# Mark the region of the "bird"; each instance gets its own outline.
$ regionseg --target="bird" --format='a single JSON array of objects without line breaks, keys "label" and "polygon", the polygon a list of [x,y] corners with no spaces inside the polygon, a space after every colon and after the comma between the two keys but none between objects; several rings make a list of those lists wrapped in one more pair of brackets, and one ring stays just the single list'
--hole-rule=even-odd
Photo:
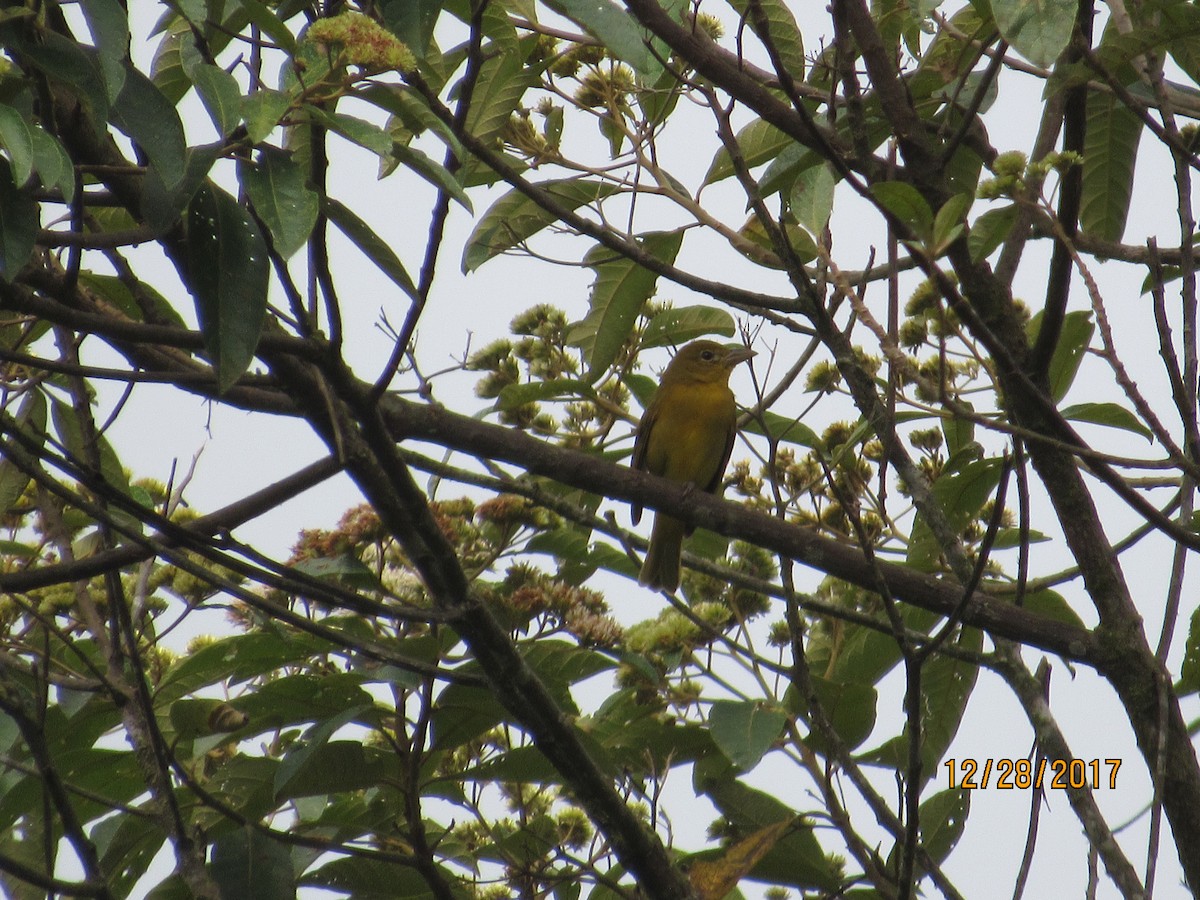
[{"label": "bird", "polygon": [[[710,340],[697,340],[681,348],[663,372],[659,385],[637,427],[631,467],[716,493],[733,448],[736,431],[736,403],[728,383],[733,367],[757,355],[747,347],[728,347]],[[682,542],[694,529],[663,513],[656,513],[648,549],[638,579],[641,586],[673,592],[679,587]],[[643,507],[634,504],[631,511],[633,524],[638,524]]]}]

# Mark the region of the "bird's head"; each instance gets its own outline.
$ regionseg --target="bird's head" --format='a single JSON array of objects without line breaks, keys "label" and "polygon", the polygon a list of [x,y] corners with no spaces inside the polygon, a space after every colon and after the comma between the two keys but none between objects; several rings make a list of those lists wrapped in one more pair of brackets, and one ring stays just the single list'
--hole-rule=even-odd
[{"label": "bird's head", "polygon": [[755,356],[755,352],[745,347],[723,345],[710,340],[697,340],[680,349],[668,366],[663,375],[663,382],[678,381],[726,382],[734,366]]}]

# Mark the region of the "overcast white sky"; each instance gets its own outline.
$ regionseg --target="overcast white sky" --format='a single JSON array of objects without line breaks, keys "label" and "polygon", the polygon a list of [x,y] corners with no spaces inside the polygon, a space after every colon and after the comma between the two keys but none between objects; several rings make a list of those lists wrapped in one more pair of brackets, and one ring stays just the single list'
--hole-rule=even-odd
[{"label": "overcast white sky", "polygon": [[[222,506],[325,454],[325,449],[301,422],[249,414],[161,387],[139,385],[109,436],[135,475],[166,479],[173,461],[185,468],[193,454],[202,451],[187,498],[202,512]],[[433,300],[419,328],[419,361],[428,373],[460,361],[470,333],[476,348],[505,333],[513,315],[538,302],[552,302],[577,319],[586,313],[591,272],[516,256],[492,260],[468,278],[459,274],[459,252],[474,222],[456,205],[450,219]],[[1113,692],[1087,668],[1071,672],[1061,660],[1053,660],[1052,706],[1078,758],[1123,758],[1116,791],[1099,791],[1097,798],[1113,826],[1137,815],[1149,782]],[[376,182],[376,159],[368,152],[335,137],[331,139],[331,192],[377,228],[416,275],[434,192],[422,180],[402,174]],[[946,871],[971,900],[1009,897],[1025,837],[1029,793],[991,789],[975,792],[966,835]],[[408,301],[332,229],[335,278],[345,305],[348,356],[361,376],[371,378],[392,348],[376,325],[382,314],[399,324]],[[950,758],[1023,758],[1030,750],[1030,730],[1018,705],[998,678],[983,672]],[[1096,267],[1126,364],[1151,398],[1163,394],[1148,299],[1137,296],[1142,275],[1112,261]],[[1027,897],[1082,897],[1087,876],[1085,841],[1063,795],[1050,793]],[[344,510],[361,499],[347,478],[339,477],[237,531],[240,539],[284,557],[300,528],[332,526]],[[1163,246],[1178,244],[1174,217],[1163,210],[1175,203],[1166,156],[1145,140],[1128,242],[1155,233]],[[1029,77],[1019,83],[1005,75],[999,100],[986,121],[998,148],[1029,150],[1035,128],[1041,83]],[[1156,637],[1171,547],[1153,537],[1128,553],[1125,565],[1151,634]],[[659,146],[667,167],[687,183],[698,183],[716,145],[711,120],[682,103],[679,111],[693,122]],[[746,273],[743,288],[784,291],[783,280],[739,260],[728,248],[694,233],[685,241],[680,266],[727,279],[734,265]],[[832,222],[835,258],[846,268],[862,267],[871,244],[883,255],[883,235],[856,203],[838,204]],[[624,581],[606,577],[600,582],[621,621],[632,622],[658,612],[663,600]],[[817,804],[793,793],[790,768],[769,759],[747,779],[802,807]],[[1090,358],[1067,403],[1115,398],[1107,368]],[[472,394],[473,376],[451,375],[435,381],[436,397],[454,409],[474,411],[483,405]],[[1019,291],[1036,309],[1043,289],[1045,252],[1031,247],[1019,281]],[[893,734],[900,719],[902,679],[892,677],[882,688],[879,735]],[[190,321],[190,305],[155,248],[138,251],[137,262],[161,267],[160,287]],[[1160,863],[1157,897],[1184,897],[1173,848],[1168,837]],[[706,200],[730,222],[741,223],[744,203],[727,183],[707,192]],[[1121,431],[1089,429],[1102,449],[1146,455],[1145,441]],[[676,836],[685,847],[700,847],[710,815],[675,815]],[[1069,566],[1060,544],[1034,546],[1032,572],[1045,573]],[[213,139],[211,123],[192,98],[187,102],[189,144]],[[539,240],[538,248],[551,256],[579,259],[587,245],[575,239]],[[1111,538],[1123,536],[1135,522],[1122,506],[1103,496]],[[847,402],[828,400],[819,405],[810,424],[857,417]],[[129,3],[135,23],[147,30],[162,7],[145,0]],[[659,294],[681,305],[711,301],[664,282]],[[1062,589],[1088,623],[1093,621],[1090,604],[1075,585]],[[672,775],[667,796],[692,795],[689,772]],[[1130,828],[1139,837],[1125,844],[1136,865],[1147,825],[1144,816]],[[568,122],[568,140],[598,142],[587,126]],[[793,3],[803,30],[808,9],[827,23],[823,6]],[[751,397],[749,372],[741,371],[733,384],[743,402]],[[812,589],[820,574],[800,569],[798,588]],[[476,212],[483,213],[495,195],[472,191]],[[778,336],[784,361],[797,345],[794,337]],[[1071,308],[1086,308],[1088,298],[1077,283]],[[89,362],[112,362],[89,341]],[[868,295],[868,302],[881,307],[885,292],[881,286]],[[1102,878],[1099,897],[1115,897],[1118,893]],[[879,779],[884,796],[896,795],[888,779]],[[652,366],[664,365],[668,354],[656,350]],[[442,497],[455,494],[454,485],[442,485]],[[116,392],[102,398],[105,415]],[[811,398],[796,396],[787,403],[806,404]],[[1184,710],[1194,716],[1198,706],[1190,700]],[[1186,619],[1175,644],[1181,652]],[[643,219],[640,230],[662,226]],[[945,787],[944,769],[934,784]]]}]

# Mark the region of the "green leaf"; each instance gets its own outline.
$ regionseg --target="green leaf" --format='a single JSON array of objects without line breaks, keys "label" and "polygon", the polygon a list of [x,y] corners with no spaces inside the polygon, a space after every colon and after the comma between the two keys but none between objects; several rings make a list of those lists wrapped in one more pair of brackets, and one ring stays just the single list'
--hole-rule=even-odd
[{"label": "green leaf", "polygon": [[[1069,313],[1065,316],[1058,344],[1051,359],[1048,373],[1052,397],[1056,403],[1064,397],[1071,387],[1095,329],[1089,310],[1079,310]],[[1041,325],[1042,312],[1033,316],[1027,327],[1027,331],[1031,345],[1035,342]]]},{"label": "green leaf", "polygon": [[1152,433],[1133,412],[1115,403],[1104,402],[1076,404],[1061,410],[1062,415],[1068,420],[1084,422],[1118,428],[1139,434],[1148,440],[1152,440]]},{"label": "green leaf", "polygon": [[166,839],[165,831],[147,815],[118,815],[105,818],[91,826],[89,836],[95,844],[100,857],[100,863],[106,874],[107,887],[117,896],[131,896],[135,885],[147,871]]},{"label": "green leaf", "polygon": [[[205,788],[221,798],[249,821],[262,818],[278,808],[273,792],[274,774],[279,765],[276,759],[241,754],[221,765],[206,783]],[[232,822],[217,822],[209,837],[223,836],[238,827]],[[238,892],[231,896],[244,896]]]},{"label": "green leaf", "polygon": [[243,98],[241,102],[241,113],[246,125],[249,138],[252,143],[257,144],[265,140],[278,125],[285,112],[290,108],[291,101],[287,95],[274,90],[263,88]]},{"label": "green leaf", "polygon": [[546,757],[535,746],[522,746],[468,769],[462,777],[483,784],[492,784],[498,782],[512,782],[524,784],[562,784],[564,780],[562,774],[558,772]]},{"label": "green leaf", "polygon": [[685,547],[693,554],[711,561],[724,560],[728,552],[730,539],[713,531],[699,527],[692,536],[686,540]]},{"label": "green leaf", "polygon": [[[923,665],[921,676],[920,719],[922,775],[921,784],[925,785],[938,777],[938,766],[961,724],[963,714],[978,677],[979,669],[976,664],[946,656],[936,656]],[[902,772],[908,767],[910,737],[907,724],[903,733],[862,756],[862,761],[888,766]],[[983,642],[982,631],[966,627],[950,645],[971,652],[979,652]]]},{"label": "green leaf", "polygon": [[[936,777],[936,767],[953,740],[962,722],[962,716],[979,674],[979,666],[972,662],[947,656],[936,656],[925,665],[922,675],[923,711],[923,753],[925,767],[926,783]],[[948,644],[969,654],[979,652],[983,646],[983,632],[976,628],[963,627],[961,633]]]},{"label": "green leaf", "polygon": [[44,188],[49,189],[58,188],[66,202],[70,203],[74,198],[76,185],[72,162],[60,142],[39,125],[31,129],[34,158],[34,166]]},{"label": "green leaf", "polygon": [[234,77],[217,66],[206,64],[197,67],[190,73],[196,88],[219,133],[223,136],[229,135],[241,120],[242,111],[242,95],[240,87]]},{"label": "green leaf", "polygon": [[[572,328],[569,339],[572,344],[582,347],[588,362],[588,371],[583,378],[592,384],[607,371],[631,334],[638,316],[647,300],[654,295],[659,275],[600,244],[588,253],[584,261],[597,274],[590,296],[590,310],[582,329]],[[683,230],[649,233],[638,239],[639,245],[646,253],[668,265],[673,264],[683,241]]]},{"label": "green leaf", "polygon": [[137,143],[145,154],[150,168],[154,170],[168,190],[176,186],[184,177],[187,159],[184,131],[176,108],[149,78],[127,62],[124,84],[113,105],[113,121],[121,131]]},{"label": "green leaf", "polygon": [[[488,209],[467,240],[462,261],[462,272],[467,273],[475,270],[485,262],[498,255],[517,246],[559,219],[555,213],[545,210],[516,189],[503,196]],[[538,183],[535,187],[546,193],[561,206],[571,210],[610,196],[621,189],[616,185],[605,182],[574,179],[566,179]]]},{"label": "green leaf", "polygon": [[[666,120],[675,109],[682,94],[682,86],[675,71],[664,69],[653,79],[646,76],[640,77],[637,95],[637,103],[647,123],[657,126]],[[552,144],[557,147],[561,138],[563,122],[563,113],[561,108],[555,108],[551,115],[554,117],[552,123],[548,123],[547,136]]]},{"label": "green leaf", "polygon": [[444,191],[470,213],[474,212],[473,204],[462,186],[450,171],[420,150],[394,142],[392,148],[392,158],[417,174],[438,189]]},{"label": "green leaf", "polygon": [[[535,541],[544,535],[554,534],[547,541],[547,546],[556,540],[562,553],[543,545],[541,552],[546,552],[553,557],[558,565],[558,579],[573,585],[582,584],[600,568],[610,568],[614,557],[623,556],[609,545],[601,543],[591,545],[578,527],[574,529],[574,540],[564,533],[569,529],[559,529],[552,533],[545,532],[532,538],[527,546],[532,550],[536,547]],[[628,569],[619,570],[628,576],[637,576],[631,562]]]},{"label": "green leaf", "polygon": [[[971,447],[975,444],[975,423],[968,418],[955,416],[942,417],[940,423],[945,440],[948,456],[952,457],[959,452]],[[968,401],[961,401],[964,405],[966,410],[973,411],[974,407]]]},{"label": "green leaf", "polygon": [[1050,589],[1043,589],[1026,594],[1024,600],[1024,608],[1030,611],[1046,617],[1075,627],[1082,628],[1086,627],[1085,623],[1061,594]]},{"label": "green leaf", "polygon": [[[238,4],[251,23],[257,26],[283,50],[289,55],[294,57],[297,50],[296,39],[284,21],[269,7],[258,0],[238,0]],[[280,3],[279,10],[283,9],[284,5]]]},{"label": "green leaf", "polygon": [[[759,188],[764,198],[776,193],[788,192],[797,178],[812,168],[827,164],[827,160],[819,152],[783,136],[784,144],[778,149],[770,141],[762,152],[771,152],[770,162],[760,179]],[[864,124],[865,134],[852,133],[852,127],[848,119],[843,119],[837,130],[838,135],[844,142],[863,140],[868,147],[875,148],[882,144],[891,134],[891,127],[878,110],[878,101],[870,97],[865,104],[868,110],[875,108],[875,114],[869,115]]]},{"label": "green leaf", "polygon": [[323,211],[334,224],[386,275],[403,291],[411,298],[417,298],[417,289],[400,260],[388,244],[365,222],[343,204],[331,197],[326,197],[322,205]]},{"label": "green leaf", "polygon": [[178,104],[193,86],[187,70],[204,63],[203,57],[198,59],[199,54],[195,44],[195,37],[188,22],[183,17],[174,17],[169,26],[169,30],[160,43],[152,60],[150,72],[152,81],[170,102]]},{"label": "green leaf", "polygon": [[[28,475],[18,468],[11,459],[3,458],[0,462],[0,515],[4,515],[15,506],[23,494],[31,479]],[[23,546],[11,541],[2,541],[0,545],[0,552],[4,555],[14,555],[27,556],[32,555],[20,549]]]},{"label": "green leaf", "polygon": [[94,435],[94,442],[86,441],[78,411],[71,405],[52,397],[50,407],[51,416],[58,438],[73,459],[84,468],[90,468],[94,456],[98,457],[100,474],[109,485],[125,494],[129,494],[129,481],[122,464],[112,446],[104,435]]},{"label": "green leaf", "polygon": [[526,45],[522,44],[512,49],[503,51],[487,59],[482,66],[466,121],[466,130],[483,142],[491,144],[506,127],[513,112],[517,109],[526,90],[538,82],[540,71],[538,67],[526,65]]},{"label": "green leaf", "polygon": [[253,359],[266,319],[269,267],[267,246],[252,217],[233,197],[211,183],[206,183],[195,194],[188,210],[187,249],[191,287],[207,352],[216,370],[219,391],[224,392],[246,371]]},{"label": "green leaf", "polygon": [[1181,666],[1180,677],[1175,687],[1176,692],[1181,696],[1200,693],[1200,607],[1196,607],[1191,616],[1185,646],[1185,653]]},{"label": "green leaf", "polygon": [[371,707],[360,706],[348,709],[318,722],[290,747],[282,759],[274,777],[275,799],[281,800],[364,789],[376,785],[387,770],[377,753],[368,755],[360,741],[331,741],[333,734],[343,726],[357,721]]},{"label": "green leaf", "polygon": [[662,68],[647,44],[647,35],[632,16],[622,7],[611,0],[548,0],[547,5],[573,21],[598,40],[617,57],[644,75],[655,77]]},{"label": "green leaf", "polygon": [[[97,294],[134,321],[143,321],[145,317],[141,307],[128,288],[118,276],[104,275],[86,271],[82,271],[79,276],[79,283]],[[139,285],[143,300],[149,300],[154,312],[164,321],[180,327],[187,327],[185,321],[160,293],[144,282]]]},{"label": "green leaf", "polygon": [[156,701],[167,703],[208,686],[226,681],[235,685],[285,665],[307,659],[330,648],[328,642],[311,636],[260,631],[220,639],[180,659],[168,669],[158,686]]},{"label": "green leaf", "polygon": [[788,718],[787,714],[781,710],[767,707],[756,701],[713,701],[709,718],[709,729],[714,741],[728,759],[744,773],[753,769],[781,735]]},{"label": "green leaf", "polygon": [[736,332],[736,324],[731,314],[722,308],[703,306],[690,306],[667,309],[655,315],[647,325],[640,341],[641,349],[669,346],[680,346],[696,338],[707,335],[716,334],[726,337],[733,337]]},{"label": "green leaf", "polygon": [[1080,225],[1085,233],[1109,241],[1120,241],[1123,235],[1131,201],[1138,147],[1143,129],[1141,118],[1109,92],[1089,91],[1087,99],[1087,121],[1083,163]]},{"label": "green leaf", "polygon": [[[307,723],[317,723],[341,714],[348,709],[361,710],[357,721],[374,723],[372,696],[362,687],[363,677],[355,673],[340,673],[321,676],[303,674],[278,677],[254,691],[239,697],[236,706],[247,718],[247,723],[237,734],[244,737]],[[330,645],[322,641],[319,652],[325,652]],[[274,800],[274,775],[272,775],[271,796]],[[254,659],[246,659],[246,664],[252,664]]]},{"label": "green leaf", "polygon": [[466,158],[467,154],[452,129],[433,112],[423,98],[410,89],[402,86],[386,84],[372,84],[364,89],[358,97],[388,112],[415,136],[431,130],[460,160]]},{"label": "green leaf", "polygon": [[[73,798],[72,805],[76,814],[85,822],[111,813],[114,805],[132,801],[140,792],[136,788],[137,766],[132,753],[101,749],[75,744],[64,748],[53,757],[56,771],[73,788],[90,796]],[[15,784],[5,784],[5,790],[0,795],[0,822],[5,822],[5,834],[11,834],[14,816],[27,816],[39,803],[45,789],[43,779],[28,775]]]},{"label": "green leaf", "polygon": [[[112,729],[119,727],[121,720],[121,711],[108,700],[82,692],[63,689],[58,692],[60,701],[53,716],[47,709],[44,729],[50,753],[72,752],[82,748],[93,747],[102,735],[112,733]],[[72,656],[78,659],[88,658],[93,664],[101,662],[100,649],[90,640],[77,641],[71,648],[52,649],[56,661],[61,662]],[[114,757],[114,767],[131,772],[123,761]]]},{"label": "green leaf", "polygon": [[1050,67],[1069,42],[1074,24],[1077,8],[1076,0],[992,0],[991,6],[995,21],[1002,35],[1014,49],[1035,64],[1044,68]]},{"label": "green leaf", "polygon": [[252,827],[247,825],[220,836],[213,841],[210,869],[223,897],[253,897],[257,900],[296,900],[296,884],[291,862],[289,845],[271,839]]},{"label": "green leaf", "polygon": [[[820,705],[835,731],[849,749],[854,749],[869,737],[875,726],[877,709],[878,693],[874,686],[853,681],[837,681],[813,675],[811,679]],[[811,729],[806,741],[818,752],[827,754],[829,749],[819,730]],[[788,692],[788,708],[795,707],[797,712],[806,712],[809,704],[797,692]]]},{"label": "green leaf", "polygon": [[157,231],[166,231],[177,226],[196,193],[207,178],[212,166],[224,151],[224,141],[219,141],[212,144],[195,146],[187,150],[185,176],[172,187],[166,186],[156,169],[151,168],[144,177],[144,185],[142,197],[142,211],[146,224]]},{"label": "green leaf", "polygon": [[1018,209],[1015,203],[1004,207],[987,211],[977,218],[973,224],[968,239],[968,246],[972,260],[977,263],[987,258],[1003,243],[1008,239],[1017,220]]},{"label": "green leaf", "polygon": [[[322,93],[314,93],[314,86],[330,88],[345,77],[345,73],[339,62],[339,58],[332,55],[321,45],[310,41],[302,41],[298,45],[294,56],[279,68],[277,86],[280,91],[287,95],[298,111],[302,109],[310,113],[314,107],[310,104],[316,97],[323,97]],[[301,122],[293,124],[306,124]]]},{"label": "green leaf", "polygon": [[377,590],[381,587],[379,579],[373,570],[348,551],[332,557],[311,557],[297,562],[293,567],[296,571],[312,577],[324,580],[351,588],[363,590]]},{"label": "green leaf", "polygon": [[935,252],[939,252],[947,247],[962,233],[964,220],[974,200],[974,194],[957,194],[949,199],[938,211],[935,217],[933,227],[933,243]]},{"label": "green leaf", "polygon": [[933,214],[927,202],[913,186],[903,182],[892,181],[875,183],[869,190],[881,206],[909,228],[918,239],[927,240],[932,236]]},{"label": "green leaf", "polygon": [[391,31],[419,58],[423,58],[429,50],[438,17],[445,5],[444,0],[384,0],[381,6],[384,25]]},{"label": "green leaf", "polygon": [[[739,230],[739,234],[747,240],[736,246],[739,253],[759,265],[776,269],[784,269],[785,265],[776,252],[774,241],[758,215],[754,212]],[[816,244],[812,236],[797,224],[785,221],[782,229],[792,251],[801,263],[808,263],[817,257],[818,253]]]},{"label": "green leaf", "polygon": [[544,553],[558,558],[579,562],[585,561],[588,555],[588,534],[577,527],[571,525],[540,532],[529,539],[525,546],[525,551],[531,553]]},{"label": "green leaf", "polygon": [[[46,396],[41,389],[32,389],[26,393],[12,422],[25,436],[39,447],[45,443],[47,418]],[[10,458],[0,458],[0,516],[5,515],[19,500],[31,480],[31,476],[22,471]],[[9,548],[5,553],[18,553],[17,549]],[[27,465],[34,465],[33,460],[26,460]]]},{"label": "green leaf", "polygon": [[[1200,80],[1200,12],[1192,3],[1178,2],[1155,7],[1155,16],[1166,37],[1165,43],[1169,54],[1194,83]],[[1145,17],[1153,21],[1154,17]]]},{"label": "green leaf", "polygon": [[96,52],[47,29],[38,29],[36,40],[28,40],[18,32],[6,29],[0,35],[0,42],[19,51],[24,59],[30,62],[55,83],[68,85],[84,103],[94,120],[105,121],[109,115],[109,99],[105,88],[106,80],[101,70]]},{"label": "green leaf", "polygon": [[572,709],[575,704],[569,693],[569,687],[602,672],[615,668],[616,663],[608,656],[566,641],[546,639],[522,646],[522,656],[564,709]]},{"label": "green leaf", "polygon": [[[998,458],[967,461],[958,471],[947,471],[940,475],[932,487],[933,500],[939,504],[950,527],[959,533],[977,519],[983,507],[993,495],[999,483],[1002,465]],[[913,527],[906,560],[911,566],[927,571],[932,569],[941,552],[940,545],[923,517],[919,514]]]},{"label": "green leaf", "polygon": [[259,151],[257,165],[240,164],[238,170],[240,180],[254,206],[256,212],[271,234],[276,251],[286,259],[305,245],[317,220],[319,208],[318,194],[307,186],[307,173],[285,151],[267,147]]},{"label": "green leaf", "polygon": [[[995,33],[995,25],[991,18],[991,10],[984,3],[967,3],[949,17],[950,28],[939,28],[921,58],[918,68],[919,74],[935,73],[937,83],[956,86],[975,64],[972,41],[991,40]],[[966,102],[961,91],[958,102]]]},{"label": "green leaf", "polygon": [[[958,842],[964,832],[970,807],[970,790],[955,788],[938,792],[922,802],[919,809],[920,835],[920,845],[929,855],[935,864],[943,862]],[[900,850],[897,845],[890,853],[887,864],[890,871],[895,871]],[[918,872],[924,875],[925,869],[918,862]]]},{"label": "green leaf", "polygon": [[752,12],[750,0],[729,0],[730,5],[735,9],[754,33],[765,43],[768,39],[777,51],[784,67],[797,82],[804,80],[805,62],[803,38],[792,13],[783,0],[754,0],[754,5],[761,10],[767,21],[766,33],[759,26],[758,16]]},{"label": "green leaf", "polygon": [[0,144],[7,153],[14,182],[19,187],[25,186],[33,172],[34,150],[33,139],[30,126],[19,111],[11,106],[0,104]]},{"label": "green leaf", "polygon": [[789,417],[764,410],[762,423],[755,419],[747,423],[743,429],[749,433],[768,436],[777,441],[796,444],[815,450],[824,451],[824,444],[816,433],[808,426],[794,417]]},{"label": "green leaf", "polygon": [[[653,715],[641,714],[649,711],[629,694],[624,699],[640,709],[627,716],[617,707],[628,707],[624,700],[612,705],[606,703],[603,712],[592,719],[585,734],[594,734],[603,744],[604,753],[626,772],[641,774],[655,772],[662,773],[674,767],[688,764],[709,756],[724,760],[724,755],[718,752],[710,732],[700,725],[683,723],[672,720],[665,721]],[[632,658],[624,657],[622,663],[637,665]]]},{"label": "green leaf", "polygon": [[[304,885],[327,889],[338,894],[366,900],[426,900],[430,895],[429,883],[415,867],[398,866],[394,863],[359,857],[342,857],[302,876]],[[456,877],[449,871],[435,863],[433,867],[447,884],[456,884]],[[255,896],[247,894],[230,896]]]},{"label": "green leaf", "polygon": [[10,282],[32,254],[38,223],[39,206],[29,194],[19,190],[13,182],[11,168],[7,159],[0,155],[0,278]]},{"label": "green leaf", "polygon": [[450,684],[440,694],[432,716],[433,748],[437,750],[452,750],[476,738],[502,721],[504,717],[504,710],[498,704],[494,695],[489,690],[456,684]]},{"label": "green leaf", "polygon": [[[1020,546],[1022,539],[1020,528],[1002,527],[997,530],[993,546],[994,550],[1011,549]],[[1027,542],[1031,544],[1048,542],[1050,538],[1042,532],[1029,528]]]},{"label": "green leaf", "polygon": [[764,198],[790,190],[798,177],[812,168],[824,164],[824,160],[809,148],[792,141],[773,157],[759,180],[759,189]]},{"label": "green leaf", "polygon": [[836,890],[840,883],[841,865],[826,857],[810,826],[800,819],[797,813],[774,796],[746,785],[736,778],[736,772],[722,755],[710,755],[700,760],[694,767],[693,780],[695,790],[710,798],[722,815],[743,835],[776,823],[791,820],[794,826],[752,870],[749,877],[799,888],[815,888],[830,892]]},{"label": "green leaf", "polygon": [[789,196],[790,207],[797,220],[814,235],[820,235],[825,229],[832,211],[836,179],[831,165],[825,164],[807,168],[798,175],[793,183]]},{"label": "green leaf", "polygon": [[102,56],[119,61],[128,57],[130,49],[130,34],[127,18],[128,14],[123,5],[117,0],[82,0],[81,6],[95,45]]},{"label": "green leaf", "polygon": [[624,382],[638,402],[644,408],[648,406],[658,386],[658,382],[653,378],[647,375],[636,373],[627,373],[624,377]]},{"label": "green leaf", "polygon": [[[761,119],[756,119],[738,132],[736,138],[743,160],[750,169],[776,158],[786,148],[796,145],[793,140],[773,125]],[[706,185],[731,177],[735,172],[732,159],[726,149],[722,148],[716,155],[702,183]]]},{"label": "green leaf", "polygon": [[977,195],[982,169],[982,159],[969,146],[959,146],[946,165],[945,176],[947,189],[952,193],[967,194],[973,197]]},{"label": "green leaf", "polygon": [[577,379],[562,378],[557,379],[508,385],[500,391],[496,405],[499,410],[514,410],[528,403],[565,397],[596,396],[592,386]]},{"label": "green leaf", "polygon": [[52,325],[48,320],[42,319],[31,322],[28,317],[13,311],[0,310],[0,347],[11,350],[23,345],[28,345],[38,340],[51,330]]},{"label": "green leaf", "polygon": [[313,121],[357,144],[385,159],[391,156],[393,142],[391,136],[383,129],[368,121],[340,113],[332,112],[313,106],[306,105],[303,110]]}]

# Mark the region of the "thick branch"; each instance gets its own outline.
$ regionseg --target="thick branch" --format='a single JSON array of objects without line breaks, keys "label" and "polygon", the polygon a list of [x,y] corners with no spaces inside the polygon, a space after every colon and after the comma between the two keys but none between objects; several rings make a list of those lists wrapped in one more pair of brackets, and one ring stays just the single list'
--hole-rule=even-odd
[{"label": "thick branch", "polygon": [[[875,575],[864,562],[861,550],[800,527],[645,473],[618,466],[580,452],[556,447],[521,432],[485,423],[441,409],[388,396],[380,408],[394,438],[424,440],[473,455],[514,464],[526,470],[580,488],[668,513],[692,524],[758,545],[870,590],[876,587]],[[968,624],[1090,664],[1099,662],[1091,636],[1086,630],[1050,620],[978,592],[963,614]],[[947,616],[953,613],[962,597],[959,586],[901,565],[878,562],[895,597]]]}]

